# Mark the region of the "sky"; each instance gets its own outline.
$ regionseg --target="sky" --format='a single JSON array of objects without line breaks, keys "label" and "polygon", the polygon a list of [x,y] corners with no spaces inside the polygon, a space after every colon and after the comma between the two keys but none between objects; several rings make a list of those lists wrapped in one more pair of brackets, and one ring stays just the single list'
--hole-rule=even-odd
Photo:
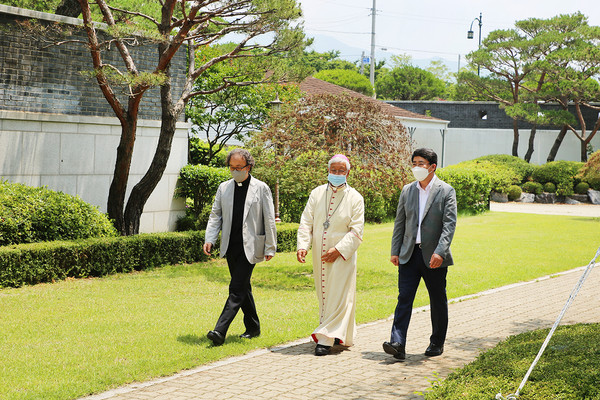
[{"label": "sky", "polygon": [[[482,30],[482,40],[492,30],[513,28],[515,21],[534,17],[539,18],[548,18],[561,14],[573,13],[579,11],[586,15],[590,25],[600,25],[600,2],[596,0],[486,0],[479,1],[469,0],[410,0],[376,0],[376,18],[375,27],[376,59],[388,58],[395,54],[408,54],[415,60],[440,58],[457,67],[460,54],[462,66],[466,65],[465,55],[478,47],[479,26],[477,19],[481,12]],[[363,50],[369,56],[371,45],[371,33],[373,0],[299,0],[303,12],[304,26],[307,36],[315,38],[315,50],[322,51],[341,42],[341,57],[352,61],[359,60]],[[467,33],[472,23],[475,39],[467,40]]]}]

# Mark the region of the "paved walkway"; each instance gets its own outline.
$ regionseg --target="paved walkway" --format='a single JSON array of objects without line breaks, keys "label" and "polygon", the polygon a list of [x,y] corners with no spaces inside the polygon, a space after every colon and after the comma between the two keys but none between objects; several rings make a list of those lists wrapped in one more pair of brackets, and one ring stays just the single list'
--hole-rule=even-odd
[{"label": "paved walkway", "polygon": [[[391,319],[359,326],[355,346],[347,350],[335,348],[334,354],[317,358],[313,354],[314,345],[306,339],[280,347],[255,351],[247,355],[228,359],[162,379],[128,386],[86,398],[86,400],[115,399],[173,399],[282,399],[422,399],[418,393],[430,387],[432,380],[444,378],[453,370],[470,362],[483,350],[491,348],[508,336],[535,329],[551,327],[583,272],[583,267],[568,272],[506,287],[455,300],[449,306],[450,325],[444,355],[428,359],[423,353],[428,344],[430,325],[428,306],[414,310],[409,332],[406,361],[398,361],[383,352],[380,344],[389,338]],[[600,265],[596,265],[563,319],[562,324],[582,322],[600,322],[598,295],[600,291]],[[591,248],[590,260],[596,250]],[[490,393],[491,399],[497,393]]]}]

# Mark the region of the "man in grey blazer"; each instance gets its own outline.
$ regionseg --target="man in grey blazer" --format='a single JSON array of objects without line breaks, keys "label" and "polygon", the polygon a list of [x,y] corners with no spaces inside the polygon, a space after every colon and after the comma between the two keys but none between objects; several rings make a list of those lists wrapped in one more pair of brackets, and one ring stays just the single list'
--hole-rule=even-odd
[{"label": "man in grey blazer", "polygon": [[255,264],[264,260],[269,261],[276,253],[276,233],[274,209],[271,191],[265,183],[251,176],[250,172],[254,164],[254,159],[247,150],[238,148],[231,151],[226,158],[233,178],[221,184],[217,191],[205,233],[204,253],[209,256],[220,232],[222,230],[220,252],[221,257],[226,257],[231,277],[228,299],[214,329],[208,332],[207,337],[216,345],[223,345],[228,328],[241,307],[244,314],[244,323],[246,330],[240,337],[250,339],[260,335],[260,324],[254,300],[250,281]]},{"label": "man in grey blazer", "polygon": [[398,267],[398,285],[399,293],[397,306],[395,310],[390,342],[383,342],[383,350],[398,359],[404,359],[408,326],[411,318],[413,301],[421,279],[425,282],[430,298],[432,329],[430,344],[425,352],[426,356],[437,356],[443,353],[448,323],[448,310],[446,292],[446,283],[447,267],[453,264],[450,246],[455,230],[457,216],[456,195],[454,189],[435,175],[437,164],[437,154],[431,149],[422,148],[414,151],[412,158],[413,171],[416,181],[404,186],[399,199],[391,246],[391,262]]}]

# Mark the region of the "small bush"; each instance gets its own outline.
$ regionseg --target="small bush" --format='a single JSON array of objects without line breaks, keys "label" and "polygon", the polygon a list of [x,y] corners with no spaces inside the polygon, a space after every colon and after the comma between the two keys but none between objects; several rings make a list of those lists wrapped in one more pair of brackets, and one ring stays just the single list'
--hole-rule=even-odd
[{"label": "small bush", "polygon": [[191,200],[191,205],[187,210],[189,215],[197,219],[200,217],[205,206],[211,205],[219,185],[223,182],[231,178],[231,176],[228,168],[224,168],[212,167],[204,165],[186,165],[181,169],[176,191],[175,196]]},{"label": "small bush", "polygon": [[518,200],[521,197],[522,191],[521,187],[520,187],[516,185],[511,185],[508,190],[508,199],[512,201]]},{"label": "small bush", "polygon": [[486,173],[480,170],[456,166],[452,166],[438,170],[437,173],[439,177],[454,188],[456,192],[457,206],[459,212],[476,213],[480,213],[489,210],[489,195],[491,191],[491,186],[490,179]]},{"label": "small bush", "polygon": [[575,177],[579,179],[588,183],[591,188],[595,190],[600,190],[600,150],[593,153],[577,175]]},{"label": "small bush", "polygon": [[494,155],[488,155],[477,158],[472,161],[487,161],[499,166],[509,169],[516,173],[520,181],[521,182],[514,182],[517,183],[526,182],[527,180],[532,174],[536,167],[521,158],[510,155],[502,154],[496,154]]},{"label": "small bush", "polygon": [[465,161],[450,167],[474,169],[484,172],[488,176],[491,186],[491,190],[500,193],[508,193],[508,188],[512,185],[521,183],[521,178],[519,174],[506,166],[502,164],[486,160],[474,159],[476,160]]},{"label": "small bush", "polygon": [[555,192],[559,195],[567,196],[573,194],[574,178],[582,167],[584,163],[571,161],[553,161],[542,165],[535,169],[531,177],[536,181],[542,183],[550,182],[554,183],[556,188]]},{"label": "small bush", "polygon": [[523,184],[522,188],[524,192],[533,194],[538,195],[543,193],[543,186],[542,184],[538,182],[534,182],[530,181]]},{"label": "small bush", "polygon": [[555,184],[551,182],[548,182],[544,184],[543,189],[544,187],[544,192],[551,193],[556,193],[556,186]]},{"label": "small bush", "polygon": [[581,182],[576,185],[574,190],[576,194],[587,194],[588,191],[590,187],[588,183],[584,182]]},{"label": "small bush", "polygon": [[43,187],[37,188],[5,182],[0,182],[0,246],[12,244],[31,243],[58,240],[69,240],[96,237],[105,237],[116,236],[117,232],[105,214],[101,213],[96,206],[91,205],[76,197],[60,192],[56,192]]}]

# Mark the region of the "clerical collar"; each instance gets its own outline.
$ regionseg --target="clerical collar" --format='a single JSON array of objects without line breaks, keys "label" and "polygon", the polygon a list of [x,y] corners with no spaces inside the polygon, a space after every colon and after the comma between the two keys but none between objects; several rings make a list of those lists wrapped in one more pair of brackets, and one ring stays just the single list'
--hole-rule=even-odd
[{"label": "clerical collar", "polygon": [[248,174],[248,178],[241,182],[235,182],[236,184],[236,186],[240,187],[244,186],[248,186],[252,175]]},{"label": "clerical collar", "polygon": [[339,186],[334,186],[330,183],[328,183],[329,186],[332,190],[335,193],[340,190],[344,189],[346,187],[347,183],[345,183]]}]

